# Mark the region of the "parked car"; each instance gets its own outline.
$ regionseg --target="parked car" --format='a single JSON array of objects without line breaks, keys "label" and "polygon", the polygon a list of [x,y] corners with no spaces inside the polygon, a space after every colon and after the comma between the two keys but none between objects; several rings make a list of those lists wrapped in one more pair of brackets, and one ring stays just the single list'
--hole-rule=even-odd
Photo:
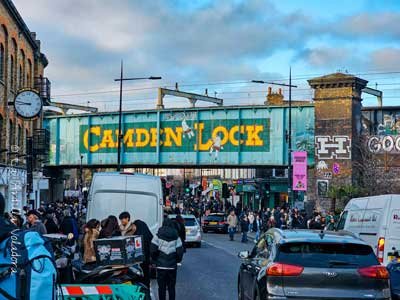
[{"label": "parked car", "polygon": [[[186,239],[185,243],[188,244],[192,244],[200,248],[201,246],[201,239],[202,241],[200,225],[194,215],[181,215],[185,222],[186,235]],[[168,215],[168,218],[172,219],[176,219],[176,214],[172,214]]]},{"label": "parked car", "polygon": [[399,251],[394,248],[390,253],[391,259],[388,265],[387,266],[390,276],[390,284],[391,290],[392,300],[400,300],[400,258]]},{"label": "parked car", "polygon": [[292,299],[296,300],[315,299],[390,299],[389,273],[385,267],[380,264],[371,246],[352,234],[343,232],[329,232],[306,230],[291,230],[269,229],[260,239],[251,252],[245,251],[238,253],[242,260],[238,276],[238,289],[239,299]]},{"label": "parked car", "polygon": [[228,227],[227,218],[224,213],[212,213],[203,219],[202,224],[202,229],[205,234],[209,231],[227,233],[228,231]]},{"label": "parked car", "polygon": [[345,208],[338,223],[337,230],[344,230],[352,232],[368,243],[374,250],[380,262],[386,266],[389,262],[389,253],[392,248],[400,249],[400,195],[380,195],[361,198],[357,198],[351,199]]}]

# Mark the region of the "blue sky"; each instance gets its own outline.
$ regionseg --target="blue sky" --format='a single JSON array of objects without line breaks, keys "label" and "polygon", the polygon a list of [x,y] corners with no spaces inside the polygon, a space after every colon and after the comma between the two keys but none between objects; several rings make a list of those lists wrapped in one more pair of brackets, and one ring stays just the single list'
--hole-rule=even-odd
[{"label": "blue sky", "polygon": [[[13,0],[31,31],[36,31],[42,42],[42,51],[48,56],[50,63],[46,73],[52,82],[52,92],[56,101],[96,105],[102,110],[115,110],[118,97],[118,85],[112,80],[119,75],[119,60],[123,59],[127,76],[162,76],[164,80],[155,82],[144,81],[125,83],[124,105],[126,109],[147,108],[154,107],[158,86],[169,86],[178,81],[182,90],[203,93],[207,87],[209,93],[224,98],[226,105],[249,104],[262,104],[267,87],[248,83],[250,79],[287,80],[290,65],[294,81],[300,87],[292,93],[295,99],[310,99],[312,95],[305,79],[318,75],[341,71],[356,74],[370,81],[370,86],[384,90],[384,104],[396,105],[400,96],[400,1],[337,0],[333,1],[301,0],[198,1],[166,0],[141,1],[129,0],[34,0]],[[168,106],[187,106],[186,100],[173,98],[168,100]],[[376,100],[366,95],[365,105],[374,105]]]}]

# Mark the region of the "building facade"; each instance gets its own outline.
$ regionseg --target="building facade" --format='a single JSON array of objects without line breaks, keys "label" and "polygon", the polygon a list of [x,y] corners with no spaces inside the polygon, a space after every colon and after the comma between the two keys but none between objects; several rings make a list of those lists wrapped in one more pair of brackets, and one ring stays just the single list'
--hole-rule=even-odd
[{"label": "building facade", "polygon": [[[36,33],[30,31],[15,7],[11,0],[2,0],[0,3],[0,133],[0,190],[8,199],[10,196],[10,173],[14,174],[18,171],[18,178],[20,178],[21,189],[18,193],[18,197],[25,201],[26,195],[26,142],[28,137],[32,137],[34,130],[42,127],[42,115],[34,120],[27,121],[18,117],[14,111],[14,106],[9,102],[13,102],[15,97],[19,90],[27,88],[36,90],[42,97],[44,101],[49,101],[49,82],[44,76],[44,70],[48,63],[46,56],[40,51],[40,41],[36,39]],[[17,171],[12,172],[11,167]]]}]

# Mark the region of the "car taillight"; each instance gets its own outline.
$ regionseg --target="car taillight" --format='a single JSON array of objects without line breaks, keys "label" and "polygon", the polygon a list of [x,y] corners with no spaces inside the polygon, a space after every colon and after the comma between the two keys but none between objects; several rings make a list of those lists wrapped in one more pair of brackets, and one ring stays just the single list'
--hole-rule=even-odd
[{"label": "car taillight", "polygon": [[267,275],[270,276],[298,276],[303,272],[304,268],[301,266],[287,264],[277,263],[273,263],[267,270]]},{"label": "car taillight", "polygon": [[381,237],[378,240],[377,253],[378,261],[381,263],[383,263],[384,257],[384,250],[385,242],[385,238]]},{"label": "car taillight", "polygon": [[375,265],[377,266],[372,266],[358,269],[358,272],[361,276],[370,278],[381,279],[389,279],[389,273],[386,268],[386,267],[379,265]]},{"label": "car taillight", "polygon": [[219,225],[223,225],[227,223],[224,221],[219,221]]}]

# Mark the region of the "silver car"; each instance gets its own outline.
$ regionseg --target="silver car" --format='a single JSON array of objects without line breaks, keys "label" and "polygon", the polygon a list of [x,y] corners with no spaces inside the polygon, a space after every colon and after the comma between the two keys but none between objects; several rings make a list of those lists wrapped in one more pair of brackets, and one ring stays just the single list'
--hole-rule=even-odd
[{"label": "silver car", "polygon": [[[186,238],[185,243],[188,244],[192,244],[199,248],[201,247],[202,236],[201,235],[201,228],[197,220],[194,215],[188,215],[184,214],[186,215],[181,215],[185,222]],[[176,219],[176,215],[174,214],[170,214],[172,215],[168,215],[168,218],[172,219]]]},{"label": "silver car", "polygon": [[340,233],[324,231],[300,230],[290,230],[270,229],[259,240],[250,254],[247,250],[238,254],[242,259],[238,280],[238,289],[239,299],[299,300],[322,299],[330,300],[337,299],[390,299],[389,274],[385,267],[380,264],[372,248],[363,241],[349,233],[344,232]]}]

